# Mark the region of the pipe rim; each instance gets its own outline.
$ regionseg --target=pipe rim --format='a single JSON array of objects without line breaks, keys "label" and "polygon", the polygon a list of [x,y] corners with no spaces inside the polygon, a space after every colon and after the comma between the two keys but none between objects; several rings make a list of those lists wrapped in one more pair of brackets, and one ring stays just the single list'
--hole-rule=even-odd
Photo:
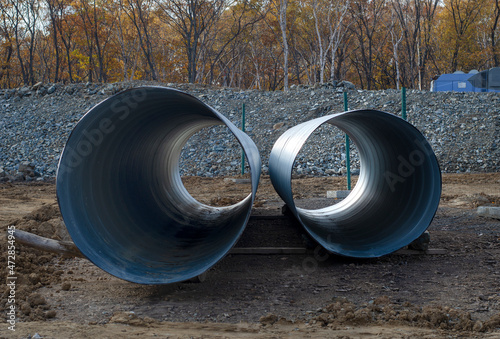
[{"label": "pipe rim", "polygon": [[[290,128],[276,141],[269,159],[269,170],[272,183],[278,193],[308,233],[329,252],[345,256],[366,258],[377,257],[391,253],[407,245],[419,237],[427,229],[436,213],[440,199],[442,180],[438,161],[429,143],[418,129],[396,115],[376,110],[354,110],[325,116],[308,121]],[[310,210],[296,207],[293,199],[291,177],[294,162],[300,150],[311,134],[324,123],[330,123],[347,133],[358,149],[360,156],[360,173],[358,182],[346,199],[339,203],[322,209]],[[423,184],[428,181],[424,192],[413,187],[414,192],[425,195],[429,202],[418,207],[422,217],[406,211],[410,220],[404,220],[404,215],[394,216],[394,223],[402,223],[407,230],[398,230],[397,225],[390,225],[389,230],[400,234],[398,239],[386,240],[376,235],[370,235],[370,231],[363,228],[360,222],[370,223],[370,217],[356,218],[356,214],[366,214],[363,208],[370,208],[370,204],[376,201],[375,196],[382,193],[385,198],[391,197],[381,186],[390,184],[400,195],[400,199],[413,199],[418,202],[425,199],[408,198],[408,195],[402,194],[399,184],[411,189],[409,183],[414,174],[402,178],[397,169],[401,160],[395,162],[389,159],[391,152],[370,145],[370,141],[376,140],[380,145],[388,146],[388,141],[411,143],[411,138],[415,138],[415,149],[398,154],[392,154],[393,157],[402,156],[402,162],[408,161],[404,156],[412,155],[411,161],[416,161],[417,150],[426,156],[422,164],[414,165],[417,177],[427,177],[418,181]],[[370,244],[367,240],[363,241],[359,235],[356,239],[355,232],[368,234],[367,238],[373,237],[374,244]],[[377,136],[370,128],[381,129],[392,136]],[[398,127],[401,131],[395,132],[383,127],[383,122]],[[395,176],[388,175],[384,168],[388,163]],[[349,231],[348,219],[356,223],[354,230]],[[382,232],[391,233],[376,224],[372,226]],[[386,207],[385,214],[395,213]],[[397,203],[397,199],[392,198],[391,203]],[[375,214],[378,219],[383,220],[382,216]],[[372,133],[371,138],[363,135]],[[388,239],[395,235],[386,234]],[[377,177],[384,176],[385,181]],[[383,208],[379,200],[377,203]]]},{"label": "pipe rim", "polygon": [[[249,218],[260,176],[261,164],[257,147],[253,141],[220,113],[193,96],[175,89],[156,86],[146,86],[126,90],[110,97],[96,105],[85,114],[71,132],[61,155],[56,176],[57,198],[61,213],[74,243],[90,261],[107,272],[124,280],[144,284],[164,284],[187,280],[204,272],[221,260],[235,244],[241,235]],[[251,193],[239,203],[224,207],[207,206],[194,199],[185,188],[180,177],[178,156],[184,144],[197,131],[205,127],[218,124],[226,126],[244,150],[251,172]],[[143,198],[156,204],[151,210],[155,216],[150,224],[157,236],[136,235],[131,231],[142,232],[135,219],[150,215],[130,212],[145,202],[133,194],[141,191],[136,187],[143,185]],[[159,251],[163,246],[156,239],[169,232],[170,240],[163,247],[173,246],[177,250],[166,248],[172,257],[161,256],[158,260],[148,259],[146,252],[148,245]],[[193,254],[192,268],[185,268],[186,262],[180,257],[188,255],[183,246],[207,250],[205,259],[201,253]],[[111,220],[113,224],[123,220],[132,220],[125,228],[128,238],[118,232],[119,226],[105,227],[105,221]],[[108,174],[96,173],[98,168],[115,171],[118,179]],[[132,170],[139,172],[137,183],[129,183]],[[116,253],[99,246],[107,243],[114,244]],[[127,141],[127,133],[123,130],[139,132],[139,137],[130,132],[130,138],[138,143]],[[119,152],[119,145],[130,145],[129,152]],[[110,194],[119,192],[113,203],[107,202],[104,196],[111,200]],[[85,170],[94,170],[92,178],[88,178]],[[194,236],[192,245],[183,237]],[[207,244],[198,243],[205,233]],[[154,159],[150,160],[143,153],[152,154]],[[143,165],[134,158],[142,159],[147,165]],[[139,239],[149,241],[139,245]],[[128,213],[129,219],[119,215]],[[107,208],[99,207],[99,203],[105,204]],[[78,155],[82,160],[74,162]],[[163,215],[157,211],[166,212],[167,216]],[[163,222],[162,227],[154,222]],[[229,234],[219,236],[217,232]],[[90,144],[90,150],[83,147]],[[120,202],[128,199],[131,203]],[[127,189],[118,189],[124,185]],[[110,218],[111,212],[117,212]]]}]

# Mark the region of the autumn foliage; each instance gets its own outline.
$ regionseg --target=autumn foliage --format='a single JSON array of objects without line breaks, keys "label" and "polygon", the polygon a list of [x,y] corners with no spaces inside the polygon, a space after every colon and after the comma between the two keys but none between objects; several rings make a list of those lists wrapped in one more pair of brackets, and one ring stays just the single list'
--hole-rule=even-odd
[{"label": "autumn foliage", "polygon": [[113,82],[139,79],[274,90],[285,89],[294,84],[313,84],[347,79],[363,89],[379,89],[404,87],[427,89],[432,77],[438,74],[499,66],[500,0],[163,0],[0,0],[0,89],[45,82]]}]

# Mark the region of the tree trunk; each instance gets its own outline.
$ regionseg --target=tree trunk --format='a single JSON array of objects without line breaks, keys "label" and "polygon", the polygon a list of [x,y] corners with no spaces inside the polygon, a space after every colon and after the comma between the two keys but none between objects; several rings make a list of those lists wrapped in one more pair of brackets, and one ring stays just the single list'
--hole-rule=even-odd
[{"label": "tree trunk", "polygon": [[286,15],[288,0],[280,0],[279,14],[280,22],[280,26],[282,35],[283,53],[283,61],[284,83],[284,91],[288,91],[289,87],[288,63],[289,51],[287,39],[287,30]]},{"label": "tree trunk", "polygon": [[54,6],[51,2],[50,0],[47,3],[49,11],[52,27],[53,32],[52,32],[54,48],[55,52],[55,69],[54,82],[58,83],[59,77],[60,58],[59,51],[57,32],[58,30],[57,27]]}]

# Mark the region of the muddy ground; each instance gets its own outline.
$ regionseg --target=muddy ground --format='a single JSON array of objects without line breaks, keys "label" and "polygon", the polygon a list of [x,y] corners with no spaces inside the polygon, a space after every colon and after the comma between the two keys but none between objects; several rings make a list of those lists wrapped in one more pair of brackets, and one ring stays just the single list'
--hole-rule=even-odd
[{"label": "muddy ground", "polygon": [[[434,254],[412,254],[398,252],[376,259],[352,259],[328,255],[313,247],[307,254],[283,255],[229,255],[208,272],[202,283],[179,283],[163,286],[144,286],[123,281],[113,277],[81,258],[65,258],[16,244],[15,272],[16,280],[16,332],[9,330],[7,321],[8,289],[5,283],[1,303],[5,306],[0,327],[0,338],[28,338],[36,333],[45,338],[251,338],[372,338],[500,338],[500,221],[476,216],[477,205],[500,205],[500,173],[484,174],[444,174],[441,204],[429,231],[431,235],[430,248],[442,250]],[[13,184],[3,183],[0,188],[1,264],[6,268],[8,239],[4,236],[9,225],[50,238],[67,240],[57,206],[54,183]],[[200,201],[214,205],[225,205],[237,201],[249,193],[249,185],[222,179],[187,177],[183,180],[190,193]],[[333,203],[324,199],[327,190],[345,189],[345,178],[298,178],[293,181],[294,194],[298,204]],[[283,204],[273,189],[268,178],[262,177],[256,199],[254,215],[279,215]],[[249,223],[248,228],[237,247],[243,247],[254,230],[279,229],[288,219],[277,221],[255,219]],[[305,246],[296,240],[291,239],[291,246]],[[6,282],[8,271],[3,269],[1,279]]]}]

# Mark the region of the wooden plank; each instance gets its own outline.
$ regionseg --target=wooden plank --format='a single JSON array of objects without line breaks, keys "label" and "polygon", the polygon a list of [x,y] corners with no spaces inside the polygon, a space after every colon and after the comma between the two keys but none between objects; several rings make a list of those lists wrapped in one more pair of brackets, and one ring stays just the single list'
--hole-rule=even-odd
[{"label": "wooden plank", "polygon": [[233,254],[258,254],[262,255],[279,254],[305,254],[308,252],[306,248],[286,247],[249,247],[247,248],[234,248],[228,253]]},{"label": "wooden plank", "polygon": [[[285,254],[310,254],[314,252],[305,248],[289,247],[249,247],[247,248],[234,248],[228,253],[233,254],[258,254],[262,255]],[[391,254],[404,255],[442,255],[447,253],[445,249],[429,249],[425,251],[414,250],[406,249],[401,249]]]},{"label": "wooden plank", "polygon": [[397,251],[392,254],[405,255],[443,255],[447,253],[448,252],[444,249],[430,249],[423,251],[407,249],[401,249]]},{"label": "wooden plank", "polygon": [[250,218],[250,220],[278,220],[289,219],[291,218],[283,215],[251,215]]},{"label": "wooden plank", "polygon": [[[41,250],[59,254],[68,257],[84,257],[77,247],[71,242],[64,242],[46,238],[27,232],[19,230],[16,230],[14,234],[16,242]],[[241,247],[239,248],[234,248],[228,253],[233,254],[254,254],[263,255],[286,254],[302,254],[313,253],[309,250],[301,247]],[[400,249],[392,254],[403,255],[442,255],[448,252],[444,249],[429,249],[425,251],[406,249]]]}]

